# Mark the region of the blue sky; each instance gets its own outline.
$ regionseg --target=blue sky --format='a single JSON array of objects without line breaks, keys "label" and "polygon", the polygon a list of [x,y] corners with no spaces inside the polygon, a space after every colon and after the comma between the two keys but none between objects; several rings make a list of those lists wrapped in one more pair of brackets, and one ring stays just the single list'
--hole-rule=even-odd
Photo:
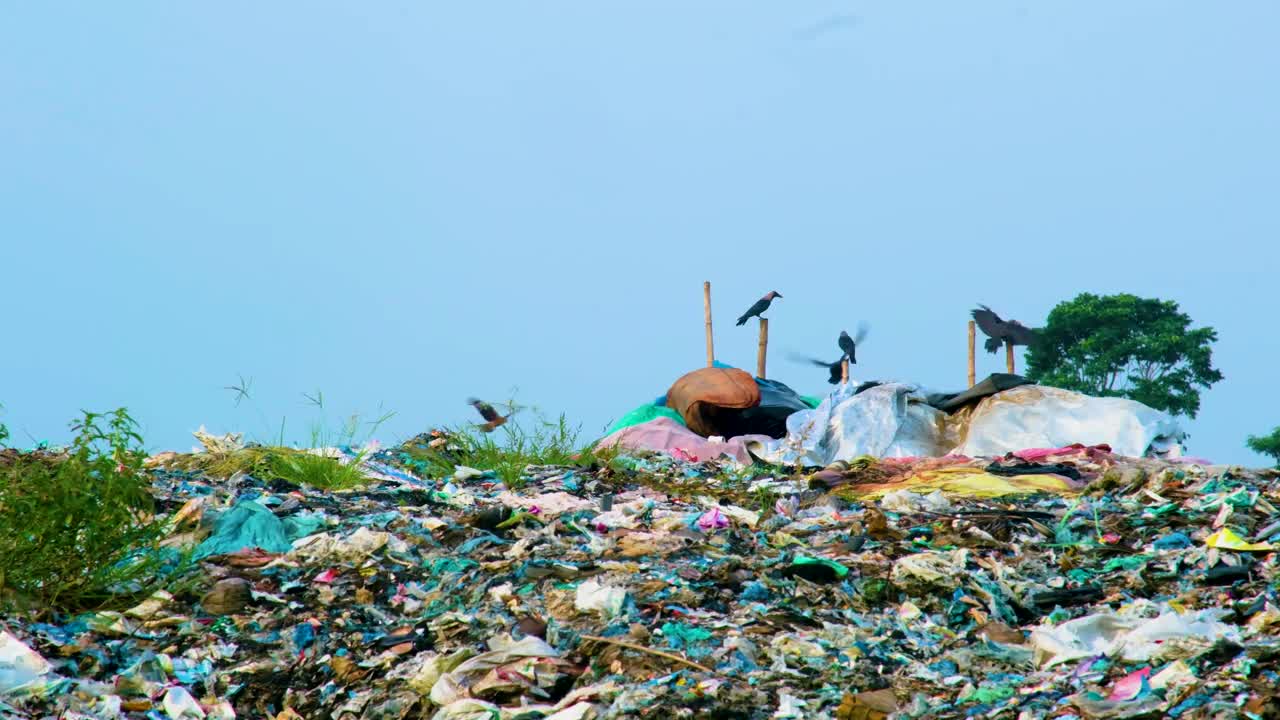
[{"label": "blue sky", "polygon": [[[472,417],[466,396],[518,399],[581,421],[590,435],[703,361],[701,281],[713,281],[719,359],[751,367],[755,328],[734,328],[733,317],[771,288],[786,296],[772,309],[770,374],[807,393],[826,389],[821,371],[787,362],[789,350],[835,357],[834,335],[864,319],[872,325],[856,374],[958,389],[964,384],[967,310],[979,301],[1033,325],[1077,292],[1127,292],[1176,300],[1197,322],[1220,331],[1214,360],[1227,379],[1205,394],[1189,450],[1224,462],[1259,462],[1242,440],[1280,424],[1274,370],[1280,340],[1272,325],[1280,217],[1274,197],[1280,176],[1278,4],[1163,2],[588,3],[5,3],[0,30],[0,225],[6,334],[0,361],[0,401],[16,442],[67,439],[66,423],[81,408],[130,407],[153,448],[188,448],[199,424],[265,438],[280,428],[299,439],[318,415],[301,394],[322,389],[331,419],[384,406],[398,413],[378,434],[385,441]],[[253,402],[237,405],[227,389],[241,375],[253,378]],[[980,372],[1000,370],[1001,357],[982,355]]]}]

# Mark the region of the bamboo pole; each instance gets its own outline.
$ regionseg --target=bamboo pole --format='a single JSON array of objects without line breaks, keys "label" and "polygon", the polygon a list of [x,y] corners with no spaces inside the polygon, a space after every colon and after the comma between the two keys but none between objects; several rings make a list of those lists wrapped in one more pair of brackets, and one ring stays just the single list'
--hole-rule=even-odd
[{"label": "bamboo pole", "polygon": [[761,317],[759,320],[759,336],[757,362],[757,377],[762,378],[766,378],[766,361],[768,338],[768,319]]},{"label": "bamboo pole", "polygon": [[714,363],[713,331],[711,307],[711,285],[709,281],[704,281],[704,312],[706,343],[706,359],[707,367],[712,367]]},{"label": "bamboo pole", "polygon": [[1006,340],[1006,356],[1007,372],[1010,374],[1015,374],[1015,359],[1014,346]]},{"label": "bamboo pole", "polygon": [[847,384],[849,380],[849,361],[847,358],[843,358],[841,361],[842,384]]},{"label": "bamboo pole", "polygon": [[968,383],[971,388],[976,384],[976,322],[971,319],[968,323]]}]

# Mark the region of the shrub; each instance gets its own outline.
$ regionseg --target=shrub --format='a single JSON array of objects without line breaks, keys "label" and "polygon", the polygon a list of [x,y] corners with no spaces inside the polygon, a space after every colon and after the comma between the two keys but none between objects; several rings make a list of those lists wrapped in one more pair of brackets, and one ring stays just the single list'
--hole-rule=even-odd
[{"label": "shrub", "polygon": [[76,436],[64,457],[38,453],[24,454],[0,470],[0,591],[6,601],[71,611],[104,606],[114,601],[126,602],[155,589],[162,560],[159,544],[166,530],[154,517],[154,504],[142,463],[146,457],[135,423],[123,408],[106,414],[87,413],[71,427]]}]

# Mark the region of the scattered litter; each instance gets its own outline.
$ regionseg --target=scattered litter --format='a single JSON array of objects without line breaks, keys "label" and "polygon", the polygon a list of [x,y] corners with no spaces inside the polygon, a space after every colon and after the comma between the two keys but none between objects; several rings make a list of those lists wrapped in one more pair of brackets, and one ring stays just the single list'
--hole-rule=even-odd
[{"label": "scattered litter", "polygon": [[[452,453],[449,435],[439,430],[397,446],[331,451],[366,474],[369,484],[335,493],[240,474],[215,478],[167,456],[148,464],[158,515],[196,556],[191,579],[165,589],[118,588],[124,599],[102,611],[70,616],[32,609],[0,615],[0,715],[135,720],[233,720],[237,717],[475,720],[607,720],[634,717],[812,718],[816,719],[1260,717],[1280,703],[1280,599],[1273,586],[1280,555],[1269,541],[1280,534],[1280,481],[1275,473],[1120,454],[1099,444],[1049,446],[1061,436],[1037,437],[1040,448],[985,457],[841,455],[810,465],[773,465],[736,458],[748,446],[733,437],[711,453],[681,442],[688,453],[620,451],[606,462],[524,467],[515,480],[465,456],[435,466],[420,462],[425,453]],[[858,441],[901,450],[922,444],[915,421],[949,411],[913,401],[914,394],[883,385],[858,413],[902,401],[894,433],[863,427]],[[1123,438],[1132,447],[1171,429],[1155,418]],[[206,453],[237,447],[238,440],[205,435]],[[989,413],[984,423],[1003,426],[1028,412]]]}]

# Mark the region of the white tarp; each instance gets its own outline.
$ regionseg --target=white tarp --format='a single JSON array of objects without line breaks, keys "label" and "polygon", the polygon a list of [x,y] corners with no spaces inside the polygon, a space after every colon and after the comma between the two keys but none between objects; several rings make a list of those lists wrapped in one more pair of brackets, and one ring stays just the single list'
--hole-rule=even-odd
[{"label": "white tarp", "polygon": [[1176,456],[1185,435],[1173,417],[1134,401],[1118,398],[1097,398],[1055,388],[1027,385],[1000,392],[981,400],[971,412],[963,411],[949,415],[926,404],[927,392],[916,385],[893,383],[873,387],[855,395],[853,382],[834,391],[816,409],[796,412],[787,418],[788,436],[779,440],[748,442],[748,449],[760,458],[773,463],[824,466],[836,460],[848,460],[865,454],[880,457],[922,457],[947,455],[994,456],[1031,448],[1059,447],[1075,443],[1108,445],[1118,454],[1140,456],[1153,452]]},{"label": "white tarp", "polygon": [[1179,442],[1185,436],[1174,417],[1135,401],[1122,398],[1098,398],[1056,388],[1034,385],[1026,385],[1001,392],[982,400],[971,415],[965,440],[955,452],[970,456],[995,456],[1030,448],[1050,448],[1076,443],[1089,445],[1106,444],[1118,455],[1143,456],[1154,446],[1162,448],[1172,442]]},{"label": "white tarp", "polygon": [[894,383],[876,386],[854,395],[854,384],[850,384],[837,389],[814,410],[794,412],[787,420],[788,436],[782,439],[748,444],[749,449],[757,456],[775,463],[823,466],[838,459],[849,459],[862,455],[882,457],[944,456],[956,441],[946,414],[926,404],[926,396],[918,386]]}]

